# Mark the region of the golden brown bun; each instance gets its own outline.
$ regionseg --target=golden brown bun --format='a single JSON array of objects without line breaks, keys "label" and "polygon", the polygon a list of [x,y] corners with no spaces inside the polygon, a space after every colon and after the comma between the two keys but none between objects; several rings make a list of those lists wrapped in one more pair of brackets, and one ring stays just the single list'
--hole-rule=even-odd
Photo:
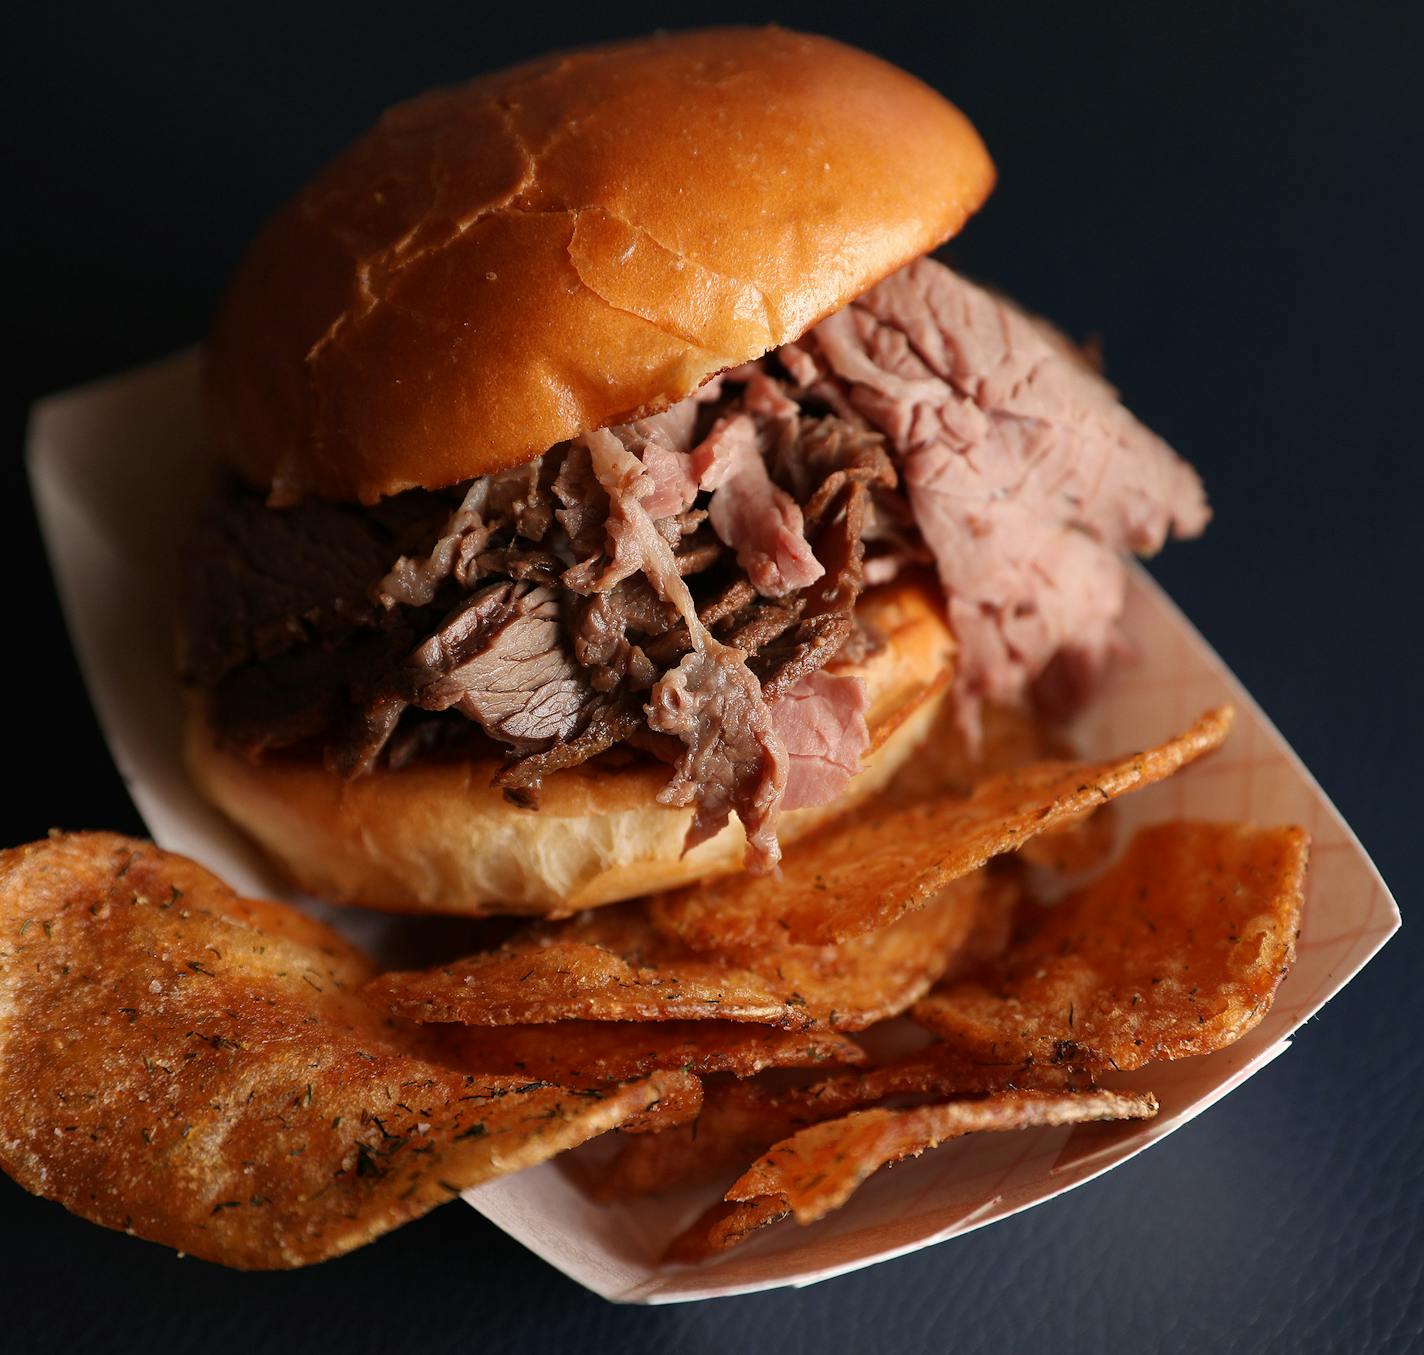
[{"label": "golden brown bun", "polygon": [[[596,760],[547,778],[538,812],[513,807],[489,783],[499,761],[426,762],[345,781],[310,761],[272,758],[257,764],[217,746],[199,706],[189,719],[185,753],[190,771],[202,791],[255,839],[301,889],[332,901],[408,911],[467,914],[518,913],[555,916],[740,870],[746,837],[737,821],[683,857],[681,851],[692,810],[667,808],[654,799],[668,778],[668,768],[647,761],[612,769]],[[782,815],[779,836],[785,844],[880,789],[923,741],[949,686],[954,646],[934,590],[919,583],[897,583],[873,591],[860,602],[861,614],[885,635],[888,644],[858,670],[869,686],[872,750],[841,801]]]},{"label": "golden brown bun", "polygon": [[789,341],[880,279],[954,234],[990,191],[995,171],[975,130],[957,109],[906,72],[840,43],[768,27],[668,34],[550,57],[396,106],[267,225],[239,270],[209,339],[210,425],[218,451],[252,483],[285,503],[305,495],[368,502],[416,486],[433,488],[522,463],[573,435],[629,419],[687,396],[713,374]]}]

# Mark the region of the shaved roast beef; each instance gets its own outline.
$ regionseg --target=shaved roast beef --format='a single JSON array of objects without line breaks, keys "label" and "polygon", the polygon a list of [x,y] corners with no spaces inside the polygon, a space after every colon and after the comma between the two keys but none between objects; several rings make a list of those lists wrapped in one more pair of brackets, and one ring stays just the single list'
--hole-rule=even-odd
[{"label": "shaved roast beef", "polygon": [[666,805],[695,805],[694,820],[686,841],[689,848],[719,832],[735,809],[747,833],[749,869],[769,870],[781,859],[775,826],[787,780],[787,755],[758,682],[746,666],[744,652],[724,646],[707,634],[699,647],[657,683],[646,711],[650,729],[679,739],[685,745],[671,780],[658,797]]},{"label": "shaved roast beef", "polygon": [[451,744],[505,755],[494,783],[519,805],[536,806],[543,777],[621,746],[672,765],[662,800],[694,809],[689,846],[717,832],[734,812],[745,826],[753,869],[776,863],[778,813],[838,797],[869,746],[864,682],[827,665],[859,662],[883,643],[854,614],[862,589],[922,562],[936,565],[959,644],[957,695],[969,730],[981,699],[1018,700],[1030,685],[1063,701],[1082,695],[1112,644],[1125,586],[1120,551],[1154,551],[1168,535],[1198,532],[1208,515],[1195,474],[1119,405],[1114,391],[1050,328],[931,261],[920,259],[769,357],[724,373],[681,404],[622,426],[591,432],[522,466],[438,491],[409,491],[369,508],[312,502],[279,509],[232,485],[219,492],[190,544],[187,675],[206,692],[217,736],[251,755],[310,745],[346,776],[439,754]]},{"label": "shaved roast beef", "polygon": [[706,441],[715,448],[719,461],[708,511],[710,521],[719,538],[735,550],[738,563],[759,592],[768,597],[783,597],[808,586],[825,573],[804,536],[804,520],[800,507],[789,494],[771,481],[756,423],[750,413],[744,411],[720,422]]},{"label": "shaved roast beef", "polygon": [[866,717],[868,698],[864,681],[859,677],[832,674],[818,669],[804,676],[771,706],[774,727],[787,752],[789,770],[781,808],[787,811],[829,802],[839,796],[860,767],[861,759],[871,742]]},{"label": "shaved roast beef", "polygon": [[1126,411],[1114,392],[1061,336],[1001,298],[969,283],[933,260],[921,259],[885,280],[844,310],[822,322],[799,346],[795,370],[811,389],[835,388],[848,407],[886,435],[898,455],[918,530],[935,556],[961,654],[956,683],[970,728],[981,698],[1011,701],[1064,649],[1091,670],[1113,647],[1123,588],[1119,551],[1155,552],[1167,536],[1198,534],[1209,516],[1200,483],[1192,469]]},{"label": "shaved roast beef", "polygon": [[594,561],[585,562],[564,576],[601,589],[637,573],[645,577],[655,593],[681,616],[692,651],[654,683],[646,713],[650,730],[678,738],[684,745],[672,778],[658,798],[666,804],[696,807],[686,844],[689,848],[719,832],[735,809],[747,833],[749,868],[770,870],[780,858],[775,825],[785,781],[785,757],[758,682],[745,664],[746,652],[726,646],[714,638],[701,619],[668,540],[659,532],[643,500],[658,496],[653,478],[618,438],[603,430],[587,437],[593,470],[608,497],[606,565],[600,570]]},{"label": "shaved roast beef", "polygon": [[547,587],[514,582],[494,584],[475,594],[411,655],[400,678],[409,684],[407,700],[427,711],[456,709],[517,752],[542,750],[575,733],[592,691],[580,667],[562,643],[558,594]]}]

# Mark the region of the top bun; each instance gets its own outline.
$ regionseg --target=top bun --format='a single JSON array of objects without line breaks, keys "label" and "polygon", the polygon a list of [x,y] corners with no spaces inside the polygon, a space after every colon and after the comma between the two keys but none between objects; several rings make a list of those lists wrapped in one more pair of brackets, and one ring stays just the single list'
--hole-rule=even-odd
[{"label": "top bun", "polygon": [[977,132],[957,109],[912,76],[874,57],[827,39],[769,28],[672,33],[545,58],[396,106],[306,188],[261,233],[238,272],[209,340],[210,429],[220,455],[278,504],[309,496],[368,503],[413,487],[434,488],[523,463],[568,437],[643,415],[687,396],[711,376],[791,340],[885,276],[954,234],[991,189],[995,172]]}]

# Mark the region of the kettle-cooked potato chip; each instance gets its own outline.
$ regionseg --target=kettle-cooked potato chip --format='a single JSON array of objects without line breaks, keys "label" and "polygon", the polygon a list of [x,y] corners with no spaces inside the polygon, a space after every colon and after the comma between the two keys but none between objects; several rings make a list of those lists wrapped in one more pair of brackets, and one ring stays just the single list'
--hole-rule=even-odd
[{"label": "kettle-cooked potato chip", "polygon": [[[959,705],[951,701],[941,706],[924,744],[934,755],[911,758],[876,797],[877,806],[912,806],[949,795],[967,797],[987,779],[1039,762],[1081,762],[1081,756],[1062,728],[1029,708],[986,705],[981,712],[978,745],[971,748],[961,727]],[[1081,817],[1067,819],[1024,842],[1017,850],[1018,858],[1060,873],[1079,875],[1105,864],[1112,855],[1117,830],[1115,805],[1108,803],[1086,811]]]},{"label": "kettle-cooked potato chip", "polygon": [[828,1030],[789,1031],[757,1024],[715,1020],[680,1022],[601,1022],[569,1021],[523,1026],[439,1026],[444,1055],[457,1063],[515,1076],[531,1077],[569,1087],[589,1087],[635,1079],[661,1069],[680,1069],[700,1075],[729,1073],[743,1079],[771,1067],[806,1067],[865,1064],[866,1051],[850,1037]]},{"label": "kettle-cooked potato chip", "polygon": [[790,1217],[790,1205],[783,1196],[767,1195],[752,1201],[718,1201],[669,1244],[662,1257],[665,1262],[695,1264],[738,1246],[766,1227]]},{"label": "kettle-cooked potato chip", "polygon": [[655,929],[640,902],[591,910],[568,922],[534,925],[499,949],[428,970],[385,973],[365,988],[369,998],[407,1020],[478,1025],[531,1024],[565,1021],[653,1021],[683,1019],[724,1019],[801,1029],[819,1025],[853,1032],[903,1011],[946,971],[972,930],[981,902],[1002,886],[981,873],[946,888],[932,904],[875,933],[836,946],[794,947],[727,958],[693,951]]},{"label": "kettle-cooked potato chip", "polygon": [[842,1206],[864,1180],[880,1168],[968,1134],[1080,1123],[1094,1120],[1151,1118],[1159,1109],[1152,1095],[1095,1090],[1082,1092],[1011,1091],[981,1098],[906,1109],[870,1108],[808,1127],[770,1148],[726,1191],[726,1203],[714,1206],[673,1242],[667,1253],[669,1260],[696,1261],[741,1243],[759,1229],[790,1215],[805,1226]]},{"label": "kettle-cooked potato chip", "polygon": [[596,1091],[560,1089],[541,1080],[471,1072],[430,1058],[419,1031],[399,1026],[354,996],[371,965],[341,938],[294,910],[239,898],[205,869],[143,843],[109,834],[75,834],[0,853],[0,1165],[23,1186],[94,1221],[239,1268],[305,1265],[349,1250],[480,1182],[540,1161],[628,1120],[665,1097],[685,1095],[691,1075],[667,1070],[643,1082]]},{"label": "kettle-cooked potato chip", "polygon": [[[645,1109],[628,1117],[618,1127],[621,1131],[631,1134],[655,1134],[693,1122],[700,1116],[704,1098],[703,1085],[700,1078],[684,1070],[678,1078],[665,1088],[659,1099]],[[604,1088],[594,1088],[593,1094],[602,1094]]]},{"label": "kettle-cooked potato chip", "polygon": [[911,758],[899,768],[877,800],[909,805],[951,794],[967,797],[977,785],[991,777],[1030,764],[1049,761],[1080,761],[1077,751],[1061,729],[1028,708],[987,704],[981,709],[978,744],[971,747],[962,728],[959,704],[950,700],[939,709],[924,745],[935,755]]},{"label": "kettle-cooked potato chip", "polygon": [[697,950],[739,953],[788,944],[817,945],[840,942],[886,926],[932,898],[951,881],[981,867],[994,856],[1018,849],[1038,834],[1081,820],[1088,811],[1125,793],[1151,785],[1222,744],[1229,731],[1233,714],[1229,707],[1205,713],[1192,728],[1154,748],[1102,764],[1039,762],[983,781],[968,798],[946,797],[904,807],[873,806],[838,820],[789,846],[783,858],[781,877],[740,874],[662,896],[650,904],[653,919],[662,931]]},{"label": "kettle-cooked potato chip", "polygon": [[1097,880],[1053,907],[1042,909],[1029,932],[986,974],[954,982],[917,1005],[912,1016],[940,1037],[976,1057],[1135,1068],[1149,1060],[1182,1058],[1222,1048],[1247,1032],[1264,1016],[1294,956],[1308,854],[1308,836],[1299,828],[1259,829],[1247,825],[1175,822],[1143,829],[1118,864]]},{"label": "kettle-cooked potato chip", "polygon": [[1018,1065],[977,1063],[938,1045],[889,1064],[832,1076],[799,1086],[776,1085],[763,1081],[707,1084],[697,1124],[626,1142],[592,1187],[597,1198],[610,1199],[657,1194],[723,1176],[773,1144],[803,1128],[892,1098],[984,1094],[1024,1088],[1064,1092],[1087,1080],[1065,1067],[1023,1067]]}]

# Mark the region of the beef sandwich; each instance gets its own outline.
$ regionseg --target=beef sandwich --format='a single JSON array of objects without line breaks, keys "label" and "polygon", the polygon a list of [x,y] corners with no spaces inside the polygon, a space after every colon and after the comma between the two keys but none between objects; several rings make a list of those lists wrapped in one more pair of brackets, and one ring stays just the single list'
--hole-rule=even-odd
[{"label": "beef sandwich", "polygon": [[1122,557],[1201,530],[1208,513],[1194,472],[1128,413],[1082,355],[1050,327],[928,257],[984,201],[995,174],[980,137],[959,110],[906,73],[842,44],[771,28],[671,34],[554,56],[398,105],[281,210],[252,246],[216,319],[207,356],[211,447],[228,470],[191,542],[180,648],[192,698],[186,754],[196,782],[306,890],[342,901],[411,910],[558,914],[740,869],[772,869],[782,844],[873,794],[919,752],[947,709],[972,740],[981,703],[1072,700],[1110,654],[1125,590]]}]

